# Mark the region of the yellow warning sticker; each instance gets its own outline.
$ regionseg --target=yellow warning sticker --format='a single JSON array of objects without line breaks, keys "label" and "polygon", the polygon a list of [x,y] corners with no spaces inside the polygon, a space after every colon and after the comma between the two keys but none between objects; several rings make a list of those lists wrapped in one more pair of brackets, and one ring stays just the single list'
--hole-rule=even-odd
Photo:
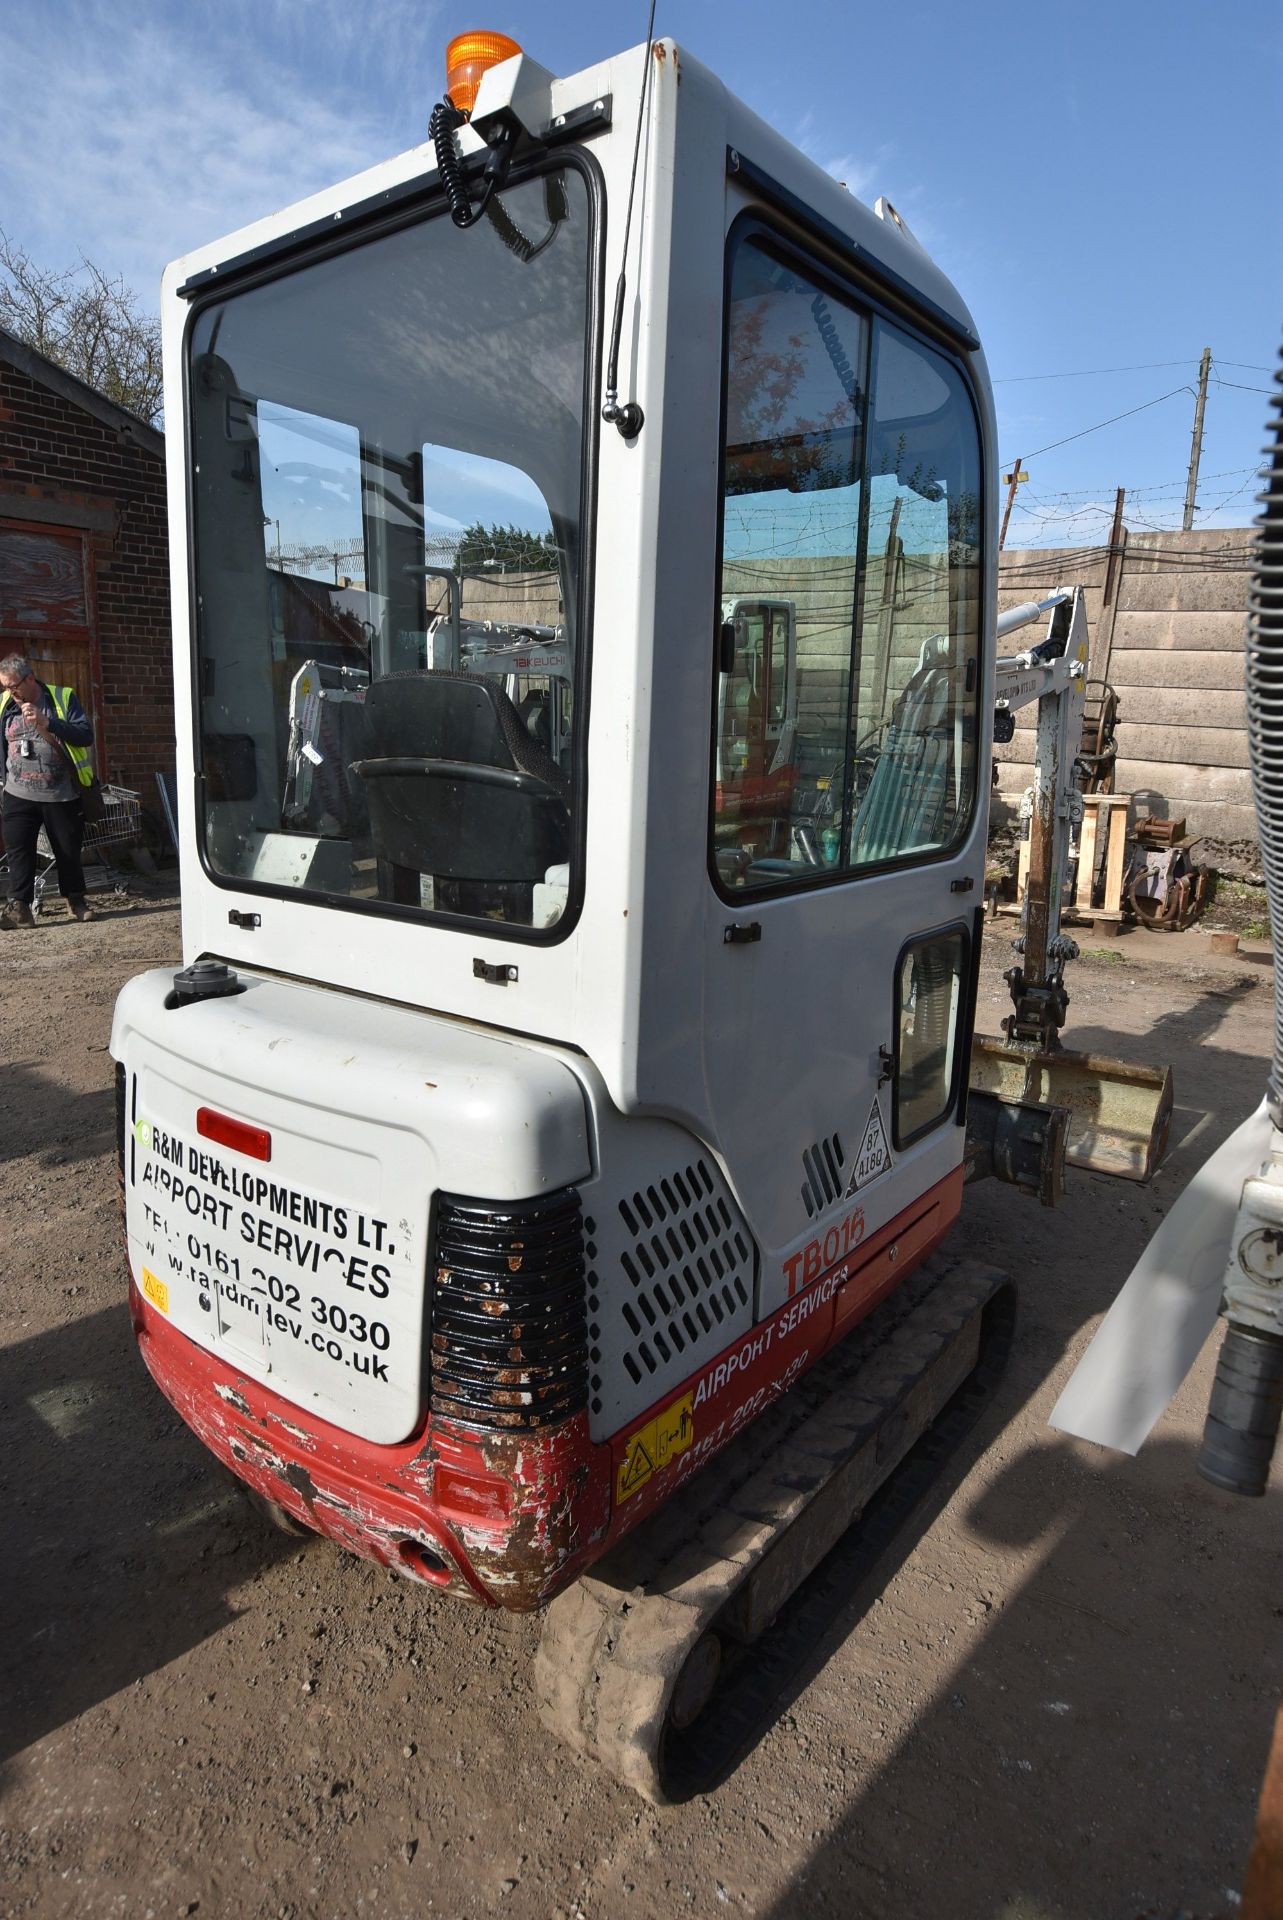
[{"label": "yellow warning sticker", "polygon": [[169,1314],[168,1295],[168,1285],[145,1267],[142,1267],[142,1292],[162,1313]]},{"label": "yellow warning sticker", "polygon": [[643,1487],[653,1474],[690,1446],[694,1438],[693,1395],[688,1393],[672,1403],[643,1427],[630,1436],[617,1474],[616,1497],[620,1503]]}]

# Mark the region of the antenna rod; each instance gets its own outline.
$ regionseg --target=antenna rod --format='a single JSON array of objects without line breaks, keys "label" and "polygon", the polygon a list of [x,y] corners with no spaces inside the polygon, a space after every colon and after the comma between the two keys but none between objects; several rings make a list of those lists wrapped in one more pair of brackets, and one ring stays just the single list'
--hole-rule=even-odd
[{"label": "antenna rod", "polygon": [[635,438],[643,423],[643,411],[634,400],[621,407],[618,402],[618,367],[625,297],[627,256],[641,139],[649,90],[652,65],[652,45],[656,0],[650,0],[646,37],[646,57],[636,131],[619,273],[605,383],[605,396],[601,418],[617,427],[625,439]]}]

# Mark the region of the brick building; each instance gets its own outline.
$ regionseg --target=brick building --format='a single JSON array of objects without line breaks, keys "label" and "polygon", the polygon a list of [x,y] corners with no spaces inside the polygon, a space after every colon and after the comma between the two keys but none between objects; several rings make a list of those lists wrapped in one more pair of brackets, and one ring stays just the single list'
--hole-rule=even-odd
[{"label": "brick building", "polygon": [[42,679],[74,685],[96,728],[95,766],[100,776],[138,790],[148,810],[156,808],[155,774],[175,765],[163,435],[0,328],[0,654],[26,653]]}]

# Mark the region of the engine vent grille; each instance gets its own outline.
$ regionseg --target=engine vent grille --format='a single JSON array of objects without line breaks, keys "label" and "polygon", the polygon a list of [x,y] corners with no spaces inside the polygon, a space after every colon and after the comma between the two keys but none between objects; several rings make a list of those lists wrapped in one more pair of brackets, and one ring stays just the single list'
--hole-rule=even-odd
[{"label": "engine vent grille", "polygon": [[618,1314],[618,1359],[631,1382],[638,1387],[655,1376],[687,1372],[711,1346],[715,1349],[733,1339],[752,1297],[754,1249],[720,1182],[702,1158],[656,1179],[617,1203],[625,1236],[616,1256],[622,1277],[610,1290],[609,1310],[597,1262],[596,1221],[586,1219],[592,1411],[602,1411],[601,1341],[604,1313]]},{"label": "engine vent grille", "polygon": [[494,1428],[534,1430],[567,1419],[586,1406],[588,1381],[583,1217],[578,1190],[569,1188],[536,1200],[512,1204],[440,1195],[437,1202],[432,1263],[434,1286],[431,1319],[431,1407],[433,1414]]},{"label": "engine vent grille", "polygon": [[813,1217],[837,1201],[843,1191],[841,1172],[844,1154],[840,1138],[836,1133],[803,1151],[802,1159],[806,1176],[801,1189],[801,1197],[808,1216]]}]

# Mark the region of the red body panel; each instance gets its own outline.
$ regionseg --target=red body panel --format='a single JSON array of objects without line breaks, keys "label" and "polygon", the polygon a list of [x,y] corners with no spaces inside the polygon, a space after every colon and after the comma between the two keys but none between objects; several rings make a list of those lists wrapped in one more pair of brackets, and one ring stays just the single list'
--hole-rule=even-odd
[{"label": "red body panel", "polygon": [[773,1314],[605,1444],[590,1440],[586,1413],[539,1432],[494,1431],[432,1417],[415,1437],[392,1447],[369,1443],[308,1415],[179,1334],[130,1282],[131,1310],[142,1356],[157,1384],[203,1443],[245,1483],[350,1550],[415,1578],[484,1603],[528,1611],[549,1599],[672,1492],[871,1309],[937,1244],[959,1213],[963,1175],[960,1168],[859,1248],[820,1272]]}]

